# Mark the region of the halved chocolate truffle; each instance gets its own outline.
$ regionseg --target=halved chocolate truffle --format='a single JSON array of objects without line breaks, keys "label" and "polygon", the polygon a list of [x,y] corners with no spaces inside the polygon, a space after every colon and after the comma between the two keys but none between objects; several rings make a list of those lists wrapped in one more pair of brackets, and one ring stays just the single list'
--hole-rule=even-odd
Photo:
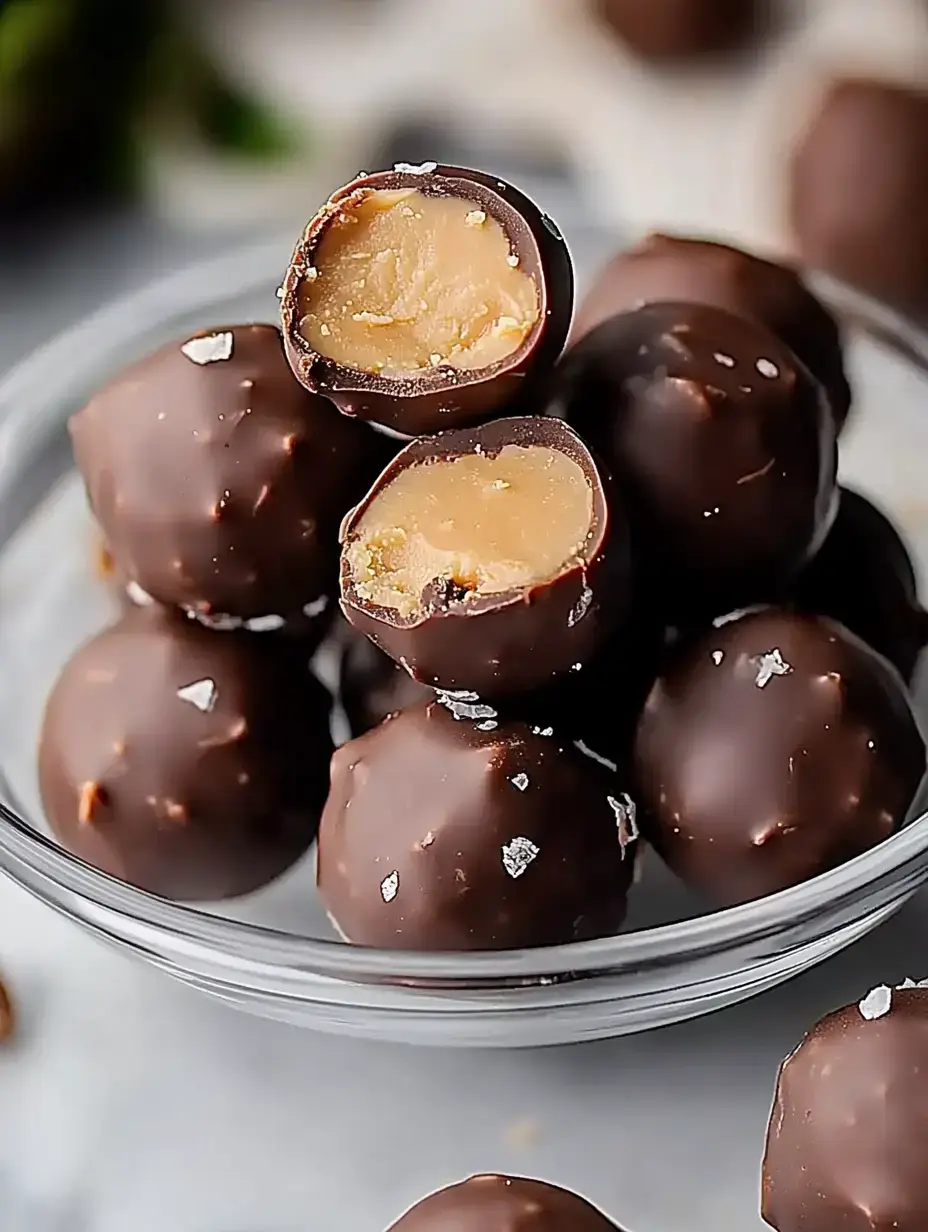
[{"label": "halved chocolate truffle", "polygon": [[878,986],[858,1003],[838,1010],[817,1023],[780,1068],[766,1142],[762,1188],[762,1217],[779,1232],[922,1232],[928,1223],[928,1116],[928,989],[908,981],[900,987]]},{"label": "halved chocolate truffle", "polygon": [[722,243],[657,233],[648,236],[634,246],[616,254],[603,268],[580,303],[571,333],[577,340],[613,315],[635,309],[647,303],[687,302],[707,304],[759,322],[782,340],[825,387],[839,430],[847,417],[852,395],[845,371],[841,336],[836,318],[808,288],[796,268]]},{"label": "halved chocolate truffle", "polygon": [[556,944],[610,934],[622,923],[634,864],[635,806],[624,778],[545,729],[509,720],[471,696],[452,696],[430,703],[419,703],[387,718],[378,728],[338,749],[332,761],[330,792],[319,831],[318,888],[334,922],[347,939],[357,944],[415,950],[491,950]]},{"label": "halved chocolate truffle", "polygon": [[748,41],[758,25],[758,10],[765,0],[592,0],[593,10],[608,27],[640,57],[657,62],[677,62],[707,57],[730,51]]},{"label": "halved chocolate truffle", "polygon": [[882,658],[836,622],[779,609],[762,609],[727,621],[682,645],[652,690],[639,725],[635,752],[643,831],[671,867],[687,883],[721,905],[742,902],[792,886],[852,858],[892,835],[904,821],[926,770],[925,746],[898,673]]},{"label": "halved chocolate truffle", "polygon": [[51,828],[67,848],[99,869],[163,897],[188,900],[213,900],[243,894],[266,884],[296,861],[314,839],[328,784],[330,696],[309,672],[307,657],[296,643],[242,632],[215,634],[177,613],[157,607],[136,608],[78,650],[65,666],[47,702],[39,752],[39,777],[43,803]]},{"label": "halved chocolate truffle", "polygon": [[268,324],[228,327],[170,344],[123,371],[69,421],[76,459],[118,573],[162,604],[180,606],[223,628],[250,620],[257,631],[299,622],[304,633],[325,631],[327,608],[337,586],[338,527],[346,511],[361,496],[382,462],[384,446],[366,426],[346,420],[324,399],[310,395],[292,378],[277,329]]},{"label": "halved chocolate truffle", "polygon": [[761,325],[712,306],[680,303],[649,305],[607,320],[585,337],[565,358],[553,405],[609,466],[619,483],[651,588],[660,595],[669,624],[682,624],[697,614],[716,615],[769,597],[789,582],[815,553],[830,528],[836,508],[836,427],[821,386],[778,338]]},{"label": "halved chocolate truffle", "polygon": [[928,642],[928,614],[919,602],[915,575],[910,555],[895,526],[868,499],[850,489],[841,489],[839,513],[822,547],[798,579],[793,601],[800,610],[827,616],[840,622],[892,663],[908,683],[912,678],[921,653]]},{"label": "halved chocolate truffle", "polygon": [[575,1193],[547,1183],[526,1178],[497,1175],[479,1175],[434,1193],[419,1202],[390,1227],[389,1232],[619,1232],[617,1225]]},{"label": "halved chocolate truffle", "polygon": [[363,176],[337,191],[309,223],[297,245],[282,290],[282,320],[289,361],[302,384],[331,398],[346,414],[372,420],[407,436],[459,427],[510,413],[551,370],[563,347],[573,308],[573,275],[568,250],[554,223],[514,186],[478,171],[429,163]]},{"label": "halved chocolate truffle", "polygon": [[629,609],[629,549],[623,513],[607,495],[606,481],[586,447],[571,427],[555,419],[521,417],[413,441],[388,465],[364,500],[348,515],[342,531],[341,604],[348,619],[423,684],[493,696],[528,692],[563,674],[581,670],[609,635],[623,623]]},{"label": "halved chocolate truffle", "polygon": [[911,89],[886,81],[847,79],[833,82],[795,149],[789,173],[789,207],[793,231],[803,260],[898,308],[923,315],[928,311],[928,157],[928,91]]}]

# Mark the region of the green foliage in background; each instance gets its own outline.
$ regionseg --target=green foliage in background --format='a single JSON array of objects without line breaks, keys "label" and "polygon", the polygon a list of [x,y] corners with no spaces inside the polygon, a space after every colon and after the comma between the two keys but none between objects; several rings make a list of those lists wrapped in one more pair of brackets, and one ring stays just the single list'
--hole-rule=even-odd
[{"label": "green foliage in background", "polygon": [[203,140],[214,148],[247,158],[281,158],[294,152],[299,144],[295,133],[272,113],[226,80],[179,19],[184,7],[161,0],[0,0],[0,209],[7,210],[94,194],[128,192],[139,185],[147,142],[166,133]]}]

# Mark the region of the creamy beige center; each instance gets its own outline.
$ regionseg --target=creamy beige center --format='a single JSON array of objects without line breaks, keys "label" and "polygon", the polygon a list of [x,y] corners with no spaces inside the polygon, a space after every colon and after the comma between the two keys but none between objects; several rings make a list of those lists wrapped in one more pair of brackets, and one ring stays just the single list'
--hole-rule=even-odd
[{"label": "creamy beige center", "polygon": [[522,269],[499,222],[475,203],[455,197],[431,197],[412,188],[394,191],[373,190],[328,225],[315,251],[315,268],[303,282],[301,332],[315,352],[350,368],[389,377],[442,365],[465,371],[492,366],[516,352],[539,319],[539,297],[534,278]]},{"label": "creamy beige center", "polygon": [[460,601],[539,583],[559,575],[566,563],[582,557],[593,519],[593,493],[582,468],[574,459],[551,447],[506,445],[495,457],[473,454],[406,467],[374,500],[363,515],[346,550],[348,565],[359,597],[366,602],[396,610],[404,619],[416,614],[426,602]]}]

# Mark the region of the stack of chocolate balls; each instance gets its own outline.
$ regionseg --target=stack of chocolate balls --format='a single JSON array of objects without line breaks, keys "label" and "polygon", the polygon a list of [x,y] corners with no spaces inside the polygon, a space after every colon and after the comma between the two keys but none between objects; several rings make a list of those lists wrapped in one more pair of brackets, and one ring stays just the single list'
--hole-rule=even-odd
[{"label": "stack of chocolate balls", "polygon": [[[925,750],[905,690],[928,631],[907,552],[891,524],[861,496],[837,488],[837,439],[851,403],[836,323],[793,270],[714,243],[656,236],[611,261],[581,305],[565,352],[574,306],[571,260],[557,226],[513,186],[476,171],[427,163],[362,177],[336,192],[304,229],[281,289],[281,324],[217,328],[168,346],[122,374],[71,420],[75,453],[118,576],[146,603],[74,655],[49,700],[39,762],[48,819],[65,844],[105,870],[169,897],[217,897],[258,887],[293,862],[319,833],[317,885],[334,924],[348,942],[393,948],[483,950],[565,943],[614,933],[624,919],[639,831],[708,902],[732,903],[788,887],[868,849],[902,825],[925,770]],[[340,694],[354,737],[329,760],[328,703],[309,666],[338,600],[346,620],[329,637],[341,657]]]}]

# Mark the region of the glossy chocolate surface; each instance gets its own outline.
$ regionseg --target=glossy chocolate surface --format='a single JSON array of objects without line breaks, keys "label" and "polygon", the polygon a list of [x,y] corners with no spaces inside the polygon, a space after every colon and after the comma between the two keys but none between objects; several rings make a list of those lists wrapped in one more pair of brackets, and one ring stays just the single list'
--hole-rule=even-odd
[{"label": "glossy chocolate surface", "polygon": [[[347,415],[373,421],[407,436],[443,431],[534,408],[539,385],[548,377],[564,346],[573,310],[573,271],[568,249],[555,223],[514,186],[477,170],[427,163],[415,169],[399,164],[393,170],[362,176],[337,191],[308,224],[296,246],[283,287],[281,311],[288,358],[297,378],[309,389],[325,394]],[[371,191],[408,189],[428,195],[461,197],[474,203],[500,224],[522,269],[534,279],[539,297],[540,318],[516,352],[487,368],[460,371],[443,364],[399,379],[353,369],[316,353],[301,333],[301,292],[320,240],[334,219]]]},{"label": "glossy chocolate surface", "polygon": [[676,62],[716,55],[736,48],[747,42],[757,28],[759,12],[764,6],[764,0],[592,0],[593,12],[640,57],[657,62]]},{"label": "glossy chocolate surface", "polygon": [[69,422],[76,459],[117,571],[163,604],[181,606],[221,625],[254,618],[266,628],[296,620],[307,627],[324,615],[337,586],[337,541],[340,519],[365,490],[390,448],[363,425],[345,420],[330,403],[303,390],[289,373],[278,329],[269,325],[232,326],[170,344],[127,369],[97,393]]},{"label": "glossy chocolate surface", "polygon": [[763,1170],[762,1215],[779,1232],[922,1232],[928,1224],[928,1119],[924,1113],[928,1094],[928,988],[883,986],[873,990],[859,1002],[836,1011],[818,1022],[781,1066],[767,1137]]},{"label": "glossy chocolate surface", "polygon": [[794,602],[798,609],[835,618],[892,663],[907,682],[911,681],[920,655],[928,640],[928,614],[919,602],[915,574],[906,545],[889,519],[865,497],[849,489],[841,489],[839,513],[823,547],[797,580]]},{"label": "glossy chocolate surface", "polygon": [[67,663],[47,703],[39,753],[39,777],[44,808],[53,832],[66,847],[99,869],[161,896],[177,899],[212,900],[243,894],[266,884],[301,857],[314,838],[328,785],[330,697],[310,673],[304,650],[289,641],[240,632],[217,635],[177,613],[150,607],[134,609],[78,650]]},{"label": "glossy chocolate surface", "polygon": [[319,832],[318,887],[331,916],[346,938],[358,944],[416,950],[493,950],[555,944],[610,934],[622,924],[634,861],[635,809],[625,780],[547,729],[508,720],[472,696],[414,705],[386,719],[378,728],[340,748],[332,759],[331,788]]},{"label": "glossy chocolate surface", "polygon": [[537,1180],[499,1175],[479,1175],[430,1195],[417,1204],[391,1226],[388,1232],[618,1232],[617,1226],[586,1201],[570,1191]]},{"label": "glossy chocolate surface", "polygon": [[606,321],[585,337],[566,357],[553,404],[614,473],[628,510],[634,541],[653,588],[661,596],[669,624],[683,623],[694,614],[717,615],[770,596],[794,577],[824,540],[836,511],[836,445],[834,421],[820,386],[777,337],[760,325],[716,308],[688,303],[649,305]]},{"label": "glossy chocolate surface", "polygon": [[742,903],[802,882],[871,848],[894,833],[904,820],[926,770],[925,748],[899,675],[879,656],[842,627],[826,619],[766,608],[708,630],[679,649],[652,690],[639,725],[636,746],[636,776],[645,834],[683,880],[719,904]]},{"label": "glossy chocolate surface", "polygon": [[[486,698],[526,693],[581,668],[625,621],[630,609],[631,570],[627,530],[623,512],[612,497],[610,484],[575,431],[558,420],[537,417],[497,420],[480,427],[421,438],[411,443],[388,465],[364,500],[354,509],[343,525],[341,603],[347,619],[422,683],[443,689],[472,691]],[[556,577],[518,589],[477,596],[458,596],[446,586],[435,586],[436,600],[406,619],[395,610],[372,605],[359,596],[348,566],[345,551],[363,514],[382,489],[404,468],[478,452],[491,457],[507,445],[542,445],[564,453],[583,469],[593,494],[593,522],[581,556],[566,563]]]},{"label": "glossy chocolate surface", "polygon": [[794,152],[789,177],[789,207],[794,236],[804,261],[837,277],[894,306],[923,316],[928,310],[928,153],[928,92],[911,90],[886,82],[849,79],[835,82],[825,95],[817,113],[810,119]]},{"label": "glossy chocolate surface", "polygon": [[616,254],[604,267],[581,302],[570,334],[576,340],[610,317],[648,303],[689,302],[710,305],[759,322],[780,338],[801,360],[826,389],[839,429],[847,417],[852,395],[845,371],[841,338],[836,318],[804,283],[797,269],[722,243],[657,233]]}]

